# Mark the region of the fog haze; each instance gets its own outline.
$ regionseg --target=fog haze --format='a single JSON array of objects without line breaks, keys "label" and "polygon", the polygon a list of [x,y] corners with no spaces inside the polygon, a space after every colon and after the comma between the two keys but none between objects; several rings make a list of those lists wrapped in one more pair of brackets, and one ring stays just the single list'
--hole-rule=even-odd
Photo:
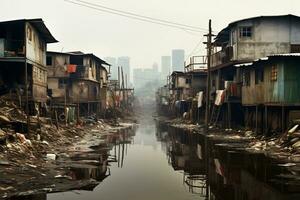
[{"label": "fog haze", "polygon": [[[49,45],[48,50],[65,51],[81,50],[85,52],[92,52],[101,57],[111,56],[115,57],[124,56],[129,56],[131,59],[131,65],[133,68],[140,67],[151,67],[154,62],[160,63],[161,56],[171,55],[171,49],[184,49],[187,57],[191,54],[202,54],[206,51],[200,41],[204,41],[203,33],[193,33],[178,29],[144,22],[94,10],[69,3],[63,0],[2,0],[0,9],[1,13],[0,20],[6,20],[22,18],[43,18],[47,26],[60,43]],[[90,2],[99,4],[113,8],[148,16],[203,28],[207,28],[208,19],[213,19],[213,30],[218,31],[225,27],[227,24],[238,19],[260,15],[268,15],[291,14],[300,15],[300,1],[294,0],[278,1],[280,0],[266,1],[253,0],[251,1],[229,0],[202,1],[204,0],[153,0],[149,1],[133,0],[87,0]]]}]

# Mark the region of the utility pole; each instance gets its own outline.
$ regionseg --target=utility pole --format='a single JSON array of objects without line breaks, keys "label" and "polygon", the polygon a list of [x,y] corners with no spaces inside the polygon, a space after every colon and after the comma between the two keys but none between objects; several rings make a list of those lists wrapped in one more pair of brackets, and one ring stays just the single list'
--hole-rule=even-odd
[{"label": "utility pole", "polygon": [[118,83],[117,81],[118,87],[117,86],[118,90],[118,94],[117,93],[116,91],[116,98],[117,96],[118,95],[118,106],[121,106],[119,105],[120,101],[120,96],[121,98],[120,89],[121,89],[120,84],[120,66],[118,66]]},{"label": "utility pole", "polygon": [[126,107],[128,107],[128,84],[127,80],[128,82],[128,77],[126,73],[125,75],[125,90],[126,94],[125,92],[126,96]]},{"label": "utility pole", "polygon": [[119,91],[121,87],[120,86],[120,67],[118,65],[118,85]]},{"label": "utility pole", "polygon": [[211,20],[209,20],[209,32],[207,35],[203,35],[207,37],[207,42],[203,43],[207,45],[207,80],[206,97],[206,104],[205,121],[206,129],[208,129],[209,125],[209,121],[210,113],[209,115],[210,109],[210,78],[211,80],[210,74],[211,76],[210,72],[211,62],[212,38],[213,34],[212,36]]},{"label": "utility pole", "polygon": [[124,78],[123,67],[121,67],[121,71],[122,81],[121,89],[122,87],[121,91],[122,89],[122,100],[123,106],[125,102],[124,89]]},{"label": "utility pole", "polygon": [[67,119],[68,121],[67,116],[67,87],[66,80],[65,78],[64,87],[65,87],[64,90],[65,88],[64,94],[65,92],[64,97],[64,109],[65,121],[65,125],[67,125]]}]

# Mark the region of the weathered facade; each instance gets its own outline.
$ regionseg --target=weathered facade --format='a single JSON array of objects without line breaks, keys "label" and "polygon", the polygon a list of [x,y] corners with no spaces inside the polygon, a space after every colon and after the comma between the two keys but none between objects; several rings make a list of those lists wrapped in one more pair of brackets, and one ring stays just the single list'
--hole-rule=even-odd
[{"label": "weathered facade", "polygon": [[[232,124],[239,125],[243,125],[241,120],[243,116],[239,114],[242,110],[241,103],[245,103],[246,99],[241,97],[242,89],[242,78],[240,69],[234,66],[238,64],[253,62],[257,59],[265,57],[274,54],[291,53],[300,52],[300,19],[298,16],[290,15],[285,15],[281,16],[263,16],[240,20],[230,24],[217,35],[214,44],[214,52],[211,59],[211,75],[212,101],[215,102],[215,98],[218,98],[217,91],[224,91],[223,101],[220,108],[214,110],[221,110],[220,120],[225,121],[224,126],[231,128]],[[256,89],[261,92],[262,88],[257,84]],[[257,93],[255,98],[263,98]],[[249,101],[255,96],[249,96]],[[216,114],[213,111],[212,116]]]},{"label": "weathered facade", "polygon": [[[204,107],[203,102],[206,89],[207,81],[207,69],[206,60],[204,56],[197,56],[197,60],[195,56],[191,58],[189,63],[185,63],[185,72],[174,71],[170,76],[168,81],[169,91],[168,97],[163,95],[165,88],[161,88],[157,95],[158,95],[157,99],[161,105],[160,107],[165,107],[166,103],[169,107],[170,114],[183,116],[181,115],[186,112],[188,116],[184,116],[196,121],[200,121],[200,115],[204,115]],[[201,96],[199,99],[199,94]]]},{"label": "weathered facade", "polygon": [[36,110],[32,103],[36,103],[40,106],[47,101],[47,81],[46,58],[47,43],[53,43],[57,41],[51,34],[41,19],[26,19],[22,20],[0,22],[0,60],[1,90],[1,95],[10,93],[9,98],[16,100],[23,106],[31,109],[27,111],[34,115]]},{"label": "weathered facade", "polygon": [[106,106],[106,99],[108,75],[108,70],[102,65],[109,65],[104,61],[92,54],[85,54],[81,52],[59,53],[61,52],[47,52],[48,83],[48,89],[55,103],[62,104],[60,105],[67,104],[78,105],[81,115],[99,114],[101,110],[105,110]]},{"label": "weathered facade", "polygon": [[252,63],[245,64],[237,66],[241,68],[243,77],[242,98],[242,103],[246,110],[245,117],[246,125],[253,128],[258,132],[262,133],[263,132],[277,131],[282,132],[291,125],[293,120],[299,118],[300,114],[299,110],[300,100],[300,93],[299,91],[300,81],[298,77],[298,66],[300,63],[300,58],[299,54],[278,54],[259,59]]},{"label": "weathered facade", "polygon": [[240,20],[230,24],[217,35],[215,42],[215,52],[212,57],[212,66],[219,68],[238,62],[238,63],[250,61],[274,54],[299,52],[300,42],[299,33],[300,35],[300,19],[298,16],[290,15],[284,15],[282,16],[263,16]]}]

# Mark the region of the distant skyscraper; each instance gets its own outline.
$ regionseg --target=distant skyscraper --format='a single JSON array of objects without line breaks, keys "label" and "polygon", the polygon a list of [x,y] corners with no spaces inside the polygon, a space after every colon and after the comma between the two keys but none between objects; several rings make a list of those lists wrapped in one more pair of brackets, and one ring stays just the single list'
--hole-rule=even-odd
[{"label": "distant skyscraper", "polygon": [[169,56],[162,56],[161,59],[161,69],[162,77],[164,78],[169,75],[169,73],[171,69],[171,57]]},{"label": "distant skyscraper", "polygon": [[153,71],[158,73],[159,69],[158,71],[158,64],[156,63],[155,62],[152,66]]},{"label": "distant skyscraper", "polygon": [[157,63],[154,63],[152,67],[153,68],[137,68],[133,70],[134,87],[136,88],[140,88],[145,87],[146,84],[150,82],[160,83],[161,82],[160,77],[161,77],[159,71],[158,72],[158,67]]},{"label": "distant skyscraper", "polygon": [[173,71],[184,71],[184,66],[185,54],[184,50],[180,49],[174,49],[176,50],[172,50],[172,67]]},{"label": "distant skyscraper", "polygon": [[111,79],[113,80],[117,80],[118,78],[118,70],[116,58],[112,57],[107,57],[103,59],[112,66],[110,67],[111,71]]},{"label": "distant skyscraper", "polygon": [[143,78],[144,73],[142,72],[144,72],[142,68],[135,68],[137,69],[133,69],[133,75],[134,87],[140,87],[144,85],[146,81],[144,77]]},{"label": "distant skyscraper", "polygon": [[119,67],[123,67],[123,71],[124,77],[125,78],[126,73],[127,75],[128,85],[130,85],[131,81],[131,73],[130,62],[130,58],[128,57],[119,57],[118,60],[118,65]]}]

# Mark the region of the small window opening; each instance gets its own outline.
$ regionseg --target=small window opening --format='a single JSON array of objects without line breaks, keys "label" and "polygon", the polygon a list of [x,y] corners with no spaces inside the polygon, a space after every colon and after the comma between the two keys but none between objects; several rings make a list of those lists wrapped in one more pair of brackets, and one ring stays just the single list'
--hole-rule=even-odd
[{"label": "small window opening", "polygon": [[243,38],[251,38],[252,36],[252,27],[240,27],[240,37]]}]

